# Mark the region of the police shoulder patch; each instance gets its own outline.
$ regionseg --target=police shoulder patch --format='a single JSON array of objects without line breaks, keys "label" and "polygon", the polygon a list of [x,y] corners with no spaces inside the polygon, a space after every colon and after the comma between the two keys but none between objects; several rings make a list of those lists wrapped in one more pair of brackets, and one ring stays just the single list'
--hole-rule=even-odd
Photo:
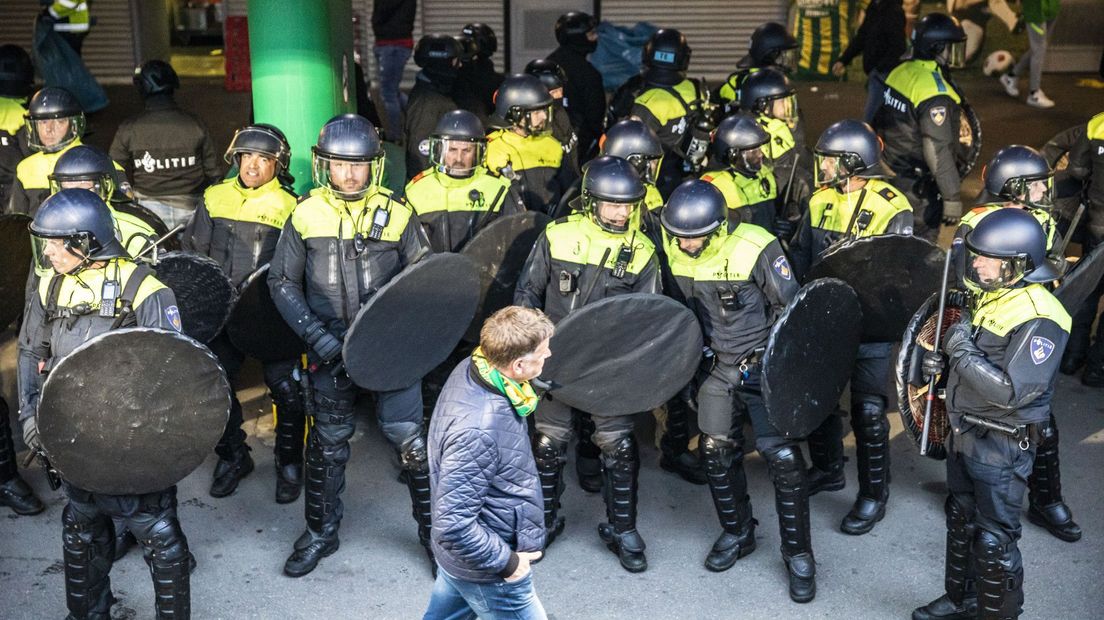
[{"label": "police shoulder patch", "polygon": [[1055,344],[1050,340],[1041,336],[1032,336],[1029,348],[1032,361],[1035,365],[1039,365],[1047,361],[1051,356],[1055,348]]},{"label": "police shoulder patch", "polygon": [[792,272],[788,262],[784,255],[780,255],[773,261],[772,266],[778,275],[787,280],[792,280]]},{"label": "police shoulder patch", "polygon": [[174,306],[169,306],[164,310],[165,316],[171,326],[177,331],[182,331],[182,325],[180,312],[177,306],[173,305]]},{"label": "police shoulder patch", "polygon": [[887,187],[876,192],[886,200],[891,201],[898,195],[891,189]]},{"label": "police shoulder patch", "polygon": [[426,170],[423,170],[417,174],[411,179],[410,183],[415,183],[426,177]]},{"label": "police shoulder patch", "polygon": [[711,183],[714,179],[715,178],[711,175],[707,174],[701,177],[701,180],[706,182],[710,182]]},{"label": "police shoulder patch", "polygon": [[947,106],[934,106],[929,111],[930,118],[935,125],[942,126],[945,122],[947,118]]}]

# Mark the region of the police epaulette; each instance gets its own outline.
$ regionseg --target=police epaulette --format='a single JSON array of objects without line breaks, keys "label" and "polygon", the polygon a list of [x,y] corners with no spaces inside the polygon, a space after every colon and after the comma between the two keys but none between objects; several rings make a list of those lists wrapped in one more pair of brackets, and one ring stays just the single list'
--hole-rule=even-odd
[{"label": "police epaulette", "polygon": [[886,200],[891,201],[898,196],[896,193],[891,187],[886,187],[881,189],[876,192]]},{"label": "police epaulette", "polygon": [[712,182],[714,178],[712,175],[703,175],[701,178],[702,181],[708,182]]},{"label": "police epaulette", "polygon": [[989,205],[982,205],[974,208],[970,210],[970,213],[975,214],[980,214],[990,209]]},{"label": "police epaulette", "polygon": [[571,216],[570,214],[555,219],[550,222],[550,224],[562,224],[566,222]]},{"label": "police epaulette", "polygon": [[297,196],[296,201],[297,205],[302,203],[306,200],[311,197],[311,195],[308,191],[308,193],[303,195]]},{"label": "police epaulette", "polygon": [[411,179],[410,183],[415,183],[422,179],[426,177],[426,170],[423,170],[417,174]]}]

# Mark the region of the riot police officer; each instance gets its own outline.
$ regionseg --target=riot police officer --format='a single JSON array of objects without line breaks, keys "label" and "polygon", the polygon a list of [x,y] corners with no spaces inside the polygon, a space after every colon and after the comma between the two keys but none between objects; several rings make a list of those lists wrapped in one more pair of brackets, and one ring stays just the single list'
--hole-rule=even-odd
[{"label": "riot police officer", "polygon": [[751,223],[741,223],[728,233],[726,201],[719,189],[702,180],[689,180],[675,189],[661,214],[662,227],[668,234],[666,257],[678,286],[700,321],[707,349],[696,395],[699,425],[703,434],[699,448],[722,531],[705,560],[707,570],[722,572],[755,549],[755,527],[743,464],[743,424],[735,404],[739,398],[755,430],[756,446],[767,462],[775,489],[783,556],[790,575],[790,597],[797,602],[809,602],[815,597],[815,563],[812,553],[803,457],[799,446],[783,437],[770,423],[759,389],[760,362],[771,326],[797,292],[799,287],[780,245],[768,231]]},{"label": "riot police officer", "polygon": [[565,151],[565,145],[552,136],[553,98],[539,78],[529,75],[519,74],[507,77],[497,93],[495,113],[498,120],[506,123],[506,127],[492,132],[488,135],[487,166],[490,170],[517,182],[527,209],[549,213],[557,206],[562,195],[572,184],[578,175]]},{"label": "riot police officer", "polygon": [[[122,318],[121,325],[180,331],[180,317],[173,292],[154,278],[148,268],[133,263],[117,238],[110,210],[98,196],[84,189],[64,189],[43,201],[30,228],[40,268],[53,269],[53,276],[43,277],[32,297],[26,323],[42,337],[35,344],[35,356],[48,369],[92,337],[108,331]],[[87,491],[63,480],[62,487],[68,500],[62,514],[67,604],[71,618],[107,618],[113,601],[108,574],[113,554],[112,518],[119,518],[135,535],[149,559],[158,618],[189,618],[190,598],[189,586],[190,552],[175,511],[176,487],[139,495],[110,495]],[[25,442],[33,449],[39,449],[36,420],[41,381],[21,381],[21,420]]]},{"label": "riot police officer", "polygon": [[499,217],[525,211],[524,205],[510,180],[490,173],[485,164],[487,141],[482,124],[476,115],[464,110],[454,110],[441,117],[428,142],[431,167],[421,172],[408,183],[405,190],[406,203],[415,211],[435,252],[457,252],[483,227]]},{"label": "riot police officer", "polygon": [[[305,513],[307,527],[284,566],[284,573],[296,578],[311,572],[322,558],[338,551],[338,530],[343,513],[344,470],[350,454],[349,440],[355,429],[354,399],[359,391],[339,365],[344,335],[360,307],[399,272],[432,251],[414,212],[382,186],[383,149],[374,126],[362,117],[348,114],[335,117],[323,126],[313,153],[313,173],[316,190],[297,206],[285,224],[270,265],[268,281],[275,304],[291,328],[307,343],[314,412],[307,442],[305,465],[306,492]],[[378,414],[383,434],[398,448],[410,491],[421,544],[428,550],[430,527],[430,504],[420,381],[405,389],[378,393]]]},{"label": "riot police officer", "polygon": [[[983,169],[984,190],[978,201],[982,205],[964,215],[956,232],[956,238],[963,238],[985,218],[1004,208],[1019,208],[1031,213],[1043,228],[1047,243],[1048,260],[1053,264],[1064,264],[1064,257],[1053,256],[1051,251],[1057,227],[1049,212],[1054,203],[1054,174],[1045,158],[1032,147],[1013,145],[1001,149]],[[1078,541],[1083,533],[1062,497],[1057,422],[1052,411],[1048,419],[1037,424],[1038,442],[1031,475],[1028,479],[1029,500],[1028,520],[1046,529],[1057,538],[1070,542]]]},{"label": "riot police officer", "polygon": [[7,212],[33,214],[39,205],[49,194],[48,176],[57,160],[64,151],[79,144],[85,129],[85,115],[77,99],[66,90],[56,87],[47,87],[36,92],[29,102],[25,126],[29,148],[34,152],[18,163]]},{"label": "riot police officer", "polygon": [[[207,189],[181,239],[185,250],[214,258],[234,285],[240,288],[253,273],[272,259],[280,232],[295,207],[297,197],[289,187],[292,180],[287,170],[292,155],[285,135],[273,125],[256,124],[237,130],[224,156],[226,163],[237,169],[237,175]],[[264,380],[275,406],[277,423],[274,451],[277,478],[275,498],[278,503],[290,503],[299,497],[302,484],[304,413],[297,383],[292,378],[292,372],[298,365],[299,359],[263,363]],[[241,404],[232,392],[230,416],[216,449],[218,458],[209,492],[212,497],[224,497],[233,493],[241,480],[253,470],[254,464],[246,444]],[[216,354],[231,381],[239,372],[245,357],[222,331],[207,346]]]},{"label": "riot police officer", "polygon": [[492,58],[498,47],[497,37],[493,29],[485,23],[474,22],[464,26],[461,31],[461,38],[470,42],[471,48],[462,60],[457,80],[453,89],[452,97],[460,108],[474,113],[482,120],[487,118],[494,109],[494,94],[505,76],[496,70]]},{"label": "riot police officer", "polygon": [[537,77],[547,88],[554,101],[552,108],[551,129],[552,136],[562,144],[566,155],[570,160],[570,165],[574,168],[579,168],[579,140],[572,126],[567,107],[568,101],[564,95],[567,80],[565,72],[559,65],[552,61],[544,59],[536,59],[526,64],[525,73]]},{"label": "riot police officer", "polygon": [[965,237],[965,281],[981,292],[969,303],[960,320],[946,330],[940,351],[925,353],[922,366],[925,377],[947,374],[945,399],[951,428],[947,449],[947,548],[944,595],[913,612],[914,620],[961,618],[1017,618],[1023,610],[1023,566],[1017,542],[1021,534],[1020,518],[1025,484],[1039,441],[1037,426],[1049,419],[1056,375],[1071,321],[1061,304],[1043,285],[1059,276],[1046,259],[1046,235],[1036,219],[1022,209],[1000,209],[986,216]]},{"label": "riot police officer", "polygon": [[[514,298],[515,304],[541,309],[556,323],[574,310],[604,298],[632,292],[656,293],[660,288],[657,261],[651,241],[634,227],[634,215],[645,195],[644,186],[632,165],[621,159],[603,155],[589,163],[583,177],[582,196],[584,211],[550,223],[539,237],[520,276]],[[636,528],[639,457],[631,416],[594,416],[594,440],[600,449],[605,480],[604,491],[608,521],[599,526],[599,535],[629,572],[646,571],[645,543]],[[545,502],[545,522],[550,543],[564,528],[559,512],[566,450],[574,433],[571,407],[547,397],[537,407],[534,453]]]},{"label": "riot police officer", "polygon": [[797,40],[787,31],[785,26],[776,22],[767,22],[757,27],[750,36],[748,53],[736,63],[737,68],[718,89],[719,101],[723,102],[730,111],[734,111],[739,105],[738,96],[742,82],[752,73],[764,68],[772,68],[787,73],[796,68],[796,52],[798,45]]},{"label": "riot police officer", "polygon": [[457,39],[449,35],[432,34],[423,36],[415,46],[414,55],[415,64],[421,68],[416,77],[414,86],[410,92],[403,122],[403,139],[406,151],[406,177],[408,181],[430,164],[427,155],[421,151],[423,142],[430,134],[441,116],[458,107],[451,95],[459,72],[462,49]]},{"label": "riot police officer", "polygon": [[[804,275],[817,257],[835,243],[853,238],[892,234],[912,234],[913,212],[905,196],[882,179],[893,174],[882,161],[880,141],[870,126],[855,120],[844,120],[831,125],[821,136],[815,148],[817,190],[811,197],[799,231],[791,248],[798,273]],[[858,463],[859,492],[854,504],[839,528],[846,534],[859,535],[869,532],[884,516],[889,493],[889,423],[885,414],[887,399],[885,392],[893,343],[861,343],[851,379],[851,424],[855,434]],[[830,415],[808,439],[812,463],[808,475],[810,496],[822,490],[839,490],[845,486],[842,421],[838,415]]]},{"label": "riot police officer", "polygon": [[16,45],[6,44],[0,46],[0,210],[7,207],[17,164],[32,152],[27,144],[27,134],[23,131],[27,99],[31,95],[34,79],[34,73],[30,57],[24,49]]},{"label": "riot police officer", "polygon": [[753,117],[743,114],[735,114],[723,119],[711,137],[711,164],[722,168],[702,174],[702,179],[720,189],[727,205],[726,215],[731,226],[735,226],[741,222],[747,222],[768,230],[774,230],[775,219],[776,183],[770,163],[765,160],[764,149],[770,141],[770,136]]},{"label": "riot police officer", "polygon": [[886,144],[886,162],[897,175],[894,185],[909,196],[910,201],[922,211],[916,223],[918,234],[932,238],[937,235],[940,222],[955,225],[962,215],[959,171],[956,162],[965,97],[951,78],[949,69],[963,66],[966,36],[956,19],[940,13],[931,13],[917,21],[912,34],[912,57],[891,70],[885,81],[884,102],[875,115],[873,125]]},{"label": "riot police officer", "polygon": [[127,170],[136,197],[143,205],[152,210],[171,228],[185,223],[192,214],[206,187],[222,179],[213,141],[205,124],[195,115],[182,109],[175,101],[174,94],[180,85],[179,78],[170,64],[162,60],[150,60],[135,70],[133,81],[144,102],[144,108],[140,113],[123,121],[116,132],[109,151],[112,158]]},{"label": "riot police officer", "polygon": [[[1086,184],[1087,221],[1083,243],[1083,251],[1085,255],[1104,240],[1104,112],[1091,118],[1084,126],[1084,131],[1070,150],[1068,170],[1071,178]],[[1098,313],[1100,296],[1104,291],[1104,284],[1100,284],[1093,292],[1075,315],[1069,343],[1063,365],[1067,374],[1074,374],[1083,365],[1082,384],[1091,387],[1104,387],[1104,332],[1097,331],[1096,337],[1091,337],[1092,329]]]},{"label": "riot police officer", "polygon": [[593,65],[587,60],[587,56],[595,51],[598,43],[597,20],[586,12],[570,11],[557,19],[554,29],[558,47],[546,58],[561,67],[565,75],[564,96],[564,107],[567,111],[578,140],[578,162],[584,163],[590,160],[597,148],[597,141],[602,132],[605,116],[605,91],[601,75]]}]

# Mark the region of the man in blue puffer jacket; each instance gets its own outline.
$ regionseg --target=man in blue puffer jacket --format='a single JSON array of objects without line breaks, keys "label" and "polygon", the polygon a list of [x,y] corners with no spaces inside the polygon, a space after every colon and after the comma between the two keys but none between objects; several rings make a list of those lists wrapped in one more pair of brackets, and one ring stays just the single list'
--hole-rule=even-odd
[{"label": "man in blue puffer jacket", "polygon": [[479,347],[453,370],[439,397],[429,430],[429,458],[432,510],[432,551],[440,569],[424,619],[457,618],[467,613],[490,618],[509,610],[514,618],[542,620],[547,617],[532,585],[530,562],[540,559],[545,542],[543,498],[524,418],[535,410],[539,398],[528,381],[538,377],[548,356],[553,324],[540,310],[511,306],[494,313],[482,326]]}]

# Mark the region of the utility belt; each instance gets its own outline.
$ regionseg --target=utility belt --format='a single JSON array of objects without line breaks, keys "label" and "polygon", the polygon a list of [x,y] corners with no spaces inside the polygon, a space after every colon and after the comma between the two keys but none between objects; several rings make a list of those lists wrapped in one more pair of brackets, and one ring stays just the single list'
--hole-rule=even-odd
[{"label": "utility belt", "polygon": [[762,359],[765,353],[765,347],[759,347],[743,358],[734,355],[707,351],[703,359],[703,366],[709,373],[719,364],[736,368],[739,372],[736,388],[749,384],[758,387],[760,374],[762,369]]},{"label": "utility belt", "polygon": [[1038,445],[1040,440],[1039,425],[1035,424],[1010,424],[982,416],[977,416],[969,414],[961,414],[961,421],[972,425],[982,433],[991,431],[1006,435],[1018,442],[1021,450],[1025,451],[1029,449],[1032,443]]}]

